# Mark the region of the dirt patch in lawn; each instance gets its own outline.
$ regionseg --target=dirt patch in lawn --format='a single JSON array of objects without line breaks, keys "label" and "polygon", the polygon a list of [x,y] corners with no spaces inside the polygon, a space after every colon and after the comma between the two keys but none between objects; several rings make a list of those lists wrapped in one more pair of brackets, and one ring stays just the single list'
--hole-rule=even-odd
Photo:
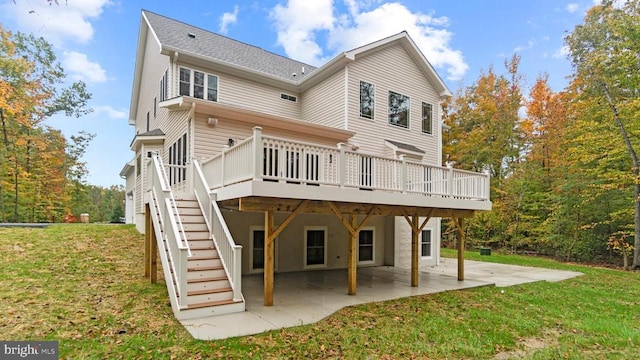
[{"label": "dirt patch in lawn", "polygon": [[517,359],[522,358],[531,354],[537,350],[550,347],[554,347],[558,345],[558,339],[561,334],[560,330],[554,329],[549,330],[545,330],[542,336],[538,336],[519,339],[516,345],[517,348],[513,350],[500,352],[494,356],[494,359],[499,360]]}]

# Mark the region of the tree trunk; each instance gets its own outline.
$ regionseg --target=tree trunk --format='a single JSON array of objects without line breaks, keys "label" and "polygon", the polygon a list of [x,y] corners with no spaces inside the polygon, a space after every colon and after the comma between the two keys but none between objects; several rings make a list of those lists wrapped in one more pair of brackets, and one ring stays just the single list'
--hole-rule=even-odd
[{"label": "tree trunk", "polygon": [[608,88],[603,82],[601,84],[609,105],[614,115],[615,121],[619,128],[625,144],[633,163],[634,185],[634,248],[632,265],[631,267],[633,270],[640,269],[640,160],[632,145],[627,132],[619,116],[618,109],[614,103]]},{"label": "tree trunk", "polygon": [[[8,156],[9,150],[8,138],[6,126],[5,121],[4,113],[2,108],[0,108],[0,119],[2,127],[3,133],[3,138],[6,152],[6,156],[0,156],[0,160],[1,158],[3,163]],[[4,175],[0,173],[0,211],[2,214],[2,222],[6,222],[6,214],[4,196],[2,192],[2,182]],[[4,171],[4,165],[0,162],[0,171]]]}]

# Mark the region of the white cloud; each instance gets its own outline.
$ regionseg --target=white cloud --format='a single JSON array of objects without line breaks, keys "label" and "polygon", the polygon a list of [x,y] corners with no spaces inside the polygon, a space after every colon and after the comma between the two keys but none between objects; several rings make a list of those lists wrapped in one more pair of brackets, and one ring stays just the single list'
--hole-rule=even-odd
[{"label": "white cloud", "polygon": [[291,57],[297,60],[317,65],[323,62],[322,56],[323,51],[316,41],[315,36],[318,31],[331,29],[335,19],[333,15],[333,0],[319,0],[315,1],[301,0],[289,0],[287,6],[283,6],[279,4],[275,6],[271,13],[271,17],[276,20],[278,35],[278,44],[284,47],[286,53]]},{"label": "white cloud", "polygon": [[225,34],[227,34],[228,28],[228,26],[236,23],[239,10],[238,6],[236,5],[233,12],[231,13],[228,12],[223,14],[220,19],[220,33]]},{"label": "white cloud", "polygon": [[59,1],[59,5],[48,5],[48,1],[7,1],[4,5],[0,5],[0,10],[14,19],[21,30],[43,37],[55,45],[61,45],[68,40],[80,43],[87,43],[93,38],[94,30],[89,20],[99,17],[105,7],[111,4],[110,0],[83,0],[81,1]]},{"label": "white cloud", "polygon": [[580,5],[576,3],[571,3],[566,6],[566,10],[570,13],[574,13],[578,11],[580,9]]},{"label": "white cloud", "polygon": [[552,54],[552,58],[561,59],[565,59],[569,54],[569,50],[568,46],[564,45],[563,46]]},{"label": "white cloud", "polygon": [[98,83],[105,82],[107,79],[106,72],[99,63],[92,62],[88,59],[86,54],[79,53],[74,51],[69,52],[65,51],[63,54],[62,66],[68,74],[73,80],[82,80],[91,83]]},{"label": "white cloud", "polygon": [[[339,13],[331,0],[308,2],[297,0],[289,0],[285,6],[277,5],[271,13],[278,29],[278,44],[283,46],[287,55],[295,59],[316,65],[320,65],[339,52],[350,50],[406,30],[433,66],[445,69],[450,80],[460,80],[468,68],[461,51],[452,49],[449,43],[453,35],[448,29],[448,17],[435,17],[431,14],[412,12],[400,3],[385,3],[380,5],[379,1],[371,0],[360,1],[356,0],[345,0],[348,13]],[[321,48],[321,40],[326,44],[325,49]]]},{"label": "white cloud", "polygon": [[535,41],[533,40],[529,40],[527,43],[527,45],[521,45],[516,47],[513,51],[516,52],[521,52],[524,50],[532,49],[535,45]]},{"label": "white cloud", "polygon": [[126,110],[122,109],[114,109],[113,107],[106,105],[103,105],[99,106],[95,106],[93,107],[94,111],[94,114],[98,115],[101,114],[106,114],[108,118],[115,119],[125,119],[128,117],[128,113]]}]

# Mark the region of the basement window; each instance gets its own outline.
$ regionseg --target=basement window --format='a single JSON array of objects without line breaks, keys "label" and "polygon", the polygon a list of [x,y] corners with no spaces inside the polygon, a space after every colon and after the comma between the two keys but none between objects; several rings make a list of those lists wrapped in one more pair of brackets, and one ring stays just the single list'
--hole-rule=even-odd
[{"label": "basement window", "polygon": [[289,100],[287,101],[297,102],[297,98],[294,96],[282,93],[281,93],[280,97],[282,98],[280,99]]}]

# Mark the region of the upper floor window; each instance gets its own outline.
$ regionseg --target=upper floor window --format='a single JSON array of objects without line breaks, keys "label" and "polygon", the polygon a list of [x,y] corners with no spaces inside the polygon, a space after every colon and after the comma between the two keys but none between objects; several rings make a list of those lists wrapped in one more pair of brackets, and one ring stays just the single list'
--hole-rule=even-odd
[{"label": "upper floor window", "polygon": [[160,102],[164,101],[168,99],[168,70],[166,70],[160,82]]},{"label": "upper floor window", "polygon": [[433,122],[432,124],[433,116],[433,106],[430,104],[423,102],[422,105],[422,131],[423,133],[432,134],[433,128]]},{"label": "upper floor window", "polygon": [[405,128],[409,128],[409,120],[410,98],[407,96],[391,91],[389,91],[389,108],[388,110],[389,124]]},{"label": "upper floor window", "polygon": [[180,67],[179,86],[179,94],[182,96],[191,96],[195,98],[205,99],[211,101],[217,101],[218,95],[218,78],[217,76],[194,70],[182,67]]},{"label": "upper floor window", "polygon": [[374,85],[360,80],[360,116],[364,118],[370,119],[374,119],[374,103],[375,89]]}]

